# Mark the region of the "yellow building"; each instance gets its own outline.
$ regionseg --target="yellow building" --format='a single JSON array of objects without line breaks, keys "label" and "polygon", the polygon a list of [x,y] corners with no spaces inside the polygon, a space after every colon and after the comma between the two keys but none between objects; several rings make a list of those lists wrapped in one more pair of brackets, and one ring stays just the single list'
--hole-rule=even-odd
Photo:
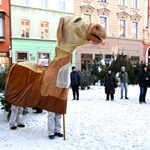
[{"label": "yellow building", "polygon": [[75,15],[85,18],[92,23],[98,23],[105,27],[107,32],[107,37],[105,41],[105,45],[95,45],[89,44],[76,48],[75,55],[75,60],[76,64],[75,64],[78,69],[86,69],[86,70],[90,69],[91,61],[96,57],[101,58],[105,63],[109,63],[114,59],[115,59],[117,54],[123,53],[126,57],[130,58],[133,62],[135,61],[144,62],[145,60],[143,52],[143,31],[147,25],[147,17],[145,9],[147,2],[143,0],[74,0],[74,11]]}]

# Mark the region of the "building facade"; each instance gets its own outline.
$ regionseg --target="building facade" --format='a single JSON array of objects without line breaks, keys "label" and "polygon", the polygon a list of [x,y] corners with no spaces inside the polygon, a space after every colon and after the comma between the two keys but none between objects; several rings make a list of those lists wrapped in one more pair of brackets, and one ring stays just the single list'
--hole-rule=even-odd
[{"label": "building facade", "polygon": [[145,60],[146,63],[150,64],[150,0],[145,0],[145,13],[146,19],[145,20],[146,22],[145,27],[143,31],[144,31],[144,41],[143,52]]},{"label": "building facade", "polygon": [[98,23],[100,24],[106,29],[107,33],[107,37],[105,41],[105,45],[96,45],[88,44],[77,48],[75,54],[76,63],[75,65],[81,70],[85,69],[89,70],[93,59],[98,56],[105,63],[109,63],[114,59],[115,59],[117,55],[122,53],[127,57],[132,58],[130,59],[134,62],[144,62],[145,58],[143,50],[143,42],[144,32],[143,32],[146,26],[146,18],[145,14],[146,2],[142,0],[97,0],[99,1],[91,0],[77,0],[79,1],[74,1],[74,10],[75,14],[82,17],[87,19],[89,22],[94,23]]},{"label": "building facade", "polygon": [[59,19],[63,16],[69,15],[73,15],[73,0],[36,0],[36,4],[34,0],[11,0],[11,8],[12,36],[12,62],[17,62],[28,61],[37,63],[41,65],[42,66],[47,67],[49,63],[53,58],[55,53],[56,35]]},{"label": "building facade", "polygon": [[6,0],[0,0],[0,72],[5,68],[8,66],[9,62],[9,57],[11,57],[9,52],[11,49],[11,32],[10,28],[11,30],[10,19],[10,2],[9,0],[5,1]]}]

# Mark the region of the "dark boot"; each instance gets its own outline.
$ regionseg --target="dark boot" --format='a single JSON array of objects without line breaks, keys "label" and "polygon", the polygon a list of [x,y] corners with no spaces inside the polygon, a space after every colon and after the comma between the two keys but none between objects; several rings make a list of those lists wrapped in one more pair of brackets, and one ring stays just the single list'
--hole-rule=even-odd
[{"label": "dark boot", "polygon": [[75,100],[79,100],[79,92],[77,92],[77,99]]},{"label": "dark boot", "polygon": [[111,100],[114,100],[114,94],[111,94]]},{"label": "dark boot", "polygon": [[106,99],[108,102],[109,98],[109,94],[106,94]]},{"label": "dark boot", "polygon": [[73,91],[73,100],[75,100],[75,93]]},{"label": "dark boot", "polygon": [[37,111],[35,112],[33,113],[42,113],[44,111],[40,108],[35,108],[33,109]]}]

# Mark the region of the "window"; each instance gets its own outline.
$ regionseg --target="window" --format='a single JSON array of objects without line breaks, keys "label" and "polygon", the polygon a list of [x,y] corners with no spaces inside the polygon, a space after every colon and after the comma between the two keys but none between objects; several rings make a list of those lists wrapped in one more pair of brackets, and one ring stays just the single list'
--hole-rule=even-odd
[{"label": "window", "polygon": [[21,5],[24,6],[29,6],[29,2],[28,1],[30,0],[20,0]]},{"label": "window", "polygon": [[5,25],[4,27],[5,21],[4,17],[5,19],[5,12],[1,11],[0,12],[0,41],[3,41],[5,38],[5,31],[4,33],[5,29]]},{"label": "window", "polygon": [[91,4],[93,0],[83,0],[83,3],[86,3]]},{"label": "window", "polygon": [[107,28],[107,17],[104,17],[100,16],[100,25],[102,25],[106,30]]},{"label": "window", "polygon": [[103,58],[103,54],[95,54],[95,59],[93,59],[97,62],[100,62]]},{"label": "window", "polygon": [[91,23],[91,14],[83,14],[83,20],[84,18],[87,22]]},{"label": "window", "polygon": [[17,57],[16,55],[17,61],[18,62],[28,61],[28,52],[16,52]]},{"label": "window", "polygon": [[47,67],[49,65],[50,59],[50,53],[38,53],[38,64],[44,67]]},{"label": "window", "polygon": [[131,56],[131,59],[133,63],[136,63],[140,61],[139,56]]},{"label": "window", "polygon": [[48,23],[46,22],[41,22],[40,25],[40,37],[43,39],[48,39]]},{"label": "window", "polygon": [[106,54],[105,57],[105,64],[111,64],[112,62],[112,55]]},{"label": "window", "polygon": [[41,0],[41,8],[46,9],[48,9],[48,0]]},{"label": "window", "polygon": [[126,24],[125,20],[119,20],[119,36],[121,37],[125,37],[126,28],[125,27],[125,22]]},{"label": "window", "polygon": [[2,5],[2,0],[0,0],[0,5]]},{"label": "window", "polygon": [[98,0],[98,2],[107,2],[107,0]]},{"label": "window", "polygon": [[91,54],[81,54],[81,71],[85,70],[89,71],[91,67],[93,58],[93,55]]},{"label": "window", "polygon": [[134,8],[138,8],[138,0],[132,0],[132,7]]},{"label": "window", "polygon": [[132,38],[138,38],[138,23],[136,22],[132,22]]},{"label": "window", "polygon": [[57,4],[58,8],[58,11],[62,11],[65,12],[66,8],[65,10],[65,6],[66,0],[57,0],[58,2],[58,6]]},{"label": "window", "polygon": [[29,28],[30,22],[26,20],[21,20],[21,37],[24,37],[29,38]]},{"label": "window", "polygon": [[124,6],[125,6],[125,0],[119,0],[119,5]]}]

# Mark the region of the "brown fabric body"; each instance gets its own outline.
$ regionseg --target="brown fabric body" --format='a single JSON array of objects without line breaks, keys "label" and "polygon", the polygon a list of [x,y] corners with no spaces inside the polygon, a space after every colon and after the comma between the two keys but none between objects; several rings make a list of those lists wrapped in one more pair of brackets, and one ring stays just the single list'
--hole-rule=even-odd
[{"label": "brown fabric body", "polygon": [[66,57],[55,60],[52,61],[47,69],[41,73],[37,73],[25,67],[18,65],[17,64],[13,66],[10,71],[11,71],[6,82],[6,89],[5,87],[6,93],[6,97],[8,101],[12,104],[19,106],[26,107],[36,107],[44,109],[48,111],[54,112],[56,113],[65,114],[66,112],[67,102],[68,92],[69,88],[58,88],[56,85],[57,77],[59,69],[63,66],[71,62],[72,56],[71,54]]}]

